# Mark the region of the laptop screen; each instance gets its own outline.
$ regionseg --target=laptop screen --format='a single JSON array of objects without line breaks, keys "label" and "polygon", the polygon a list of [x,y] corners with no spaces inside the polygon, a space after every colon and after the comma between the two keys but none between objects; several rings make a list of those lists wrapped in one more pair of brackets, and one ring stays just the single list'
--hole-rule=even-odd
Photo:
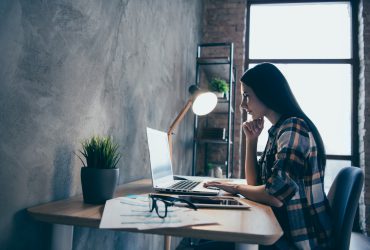
[{"label": "laptop screen", "polygon": [[147,127],[147,135],[149,151],[150,159],[151,170],[153,185],[155,187],[168,181],[173,180],[173,176],[171,160],[169,148],[169,145],[167,133],[158,130],[152,129]]}]

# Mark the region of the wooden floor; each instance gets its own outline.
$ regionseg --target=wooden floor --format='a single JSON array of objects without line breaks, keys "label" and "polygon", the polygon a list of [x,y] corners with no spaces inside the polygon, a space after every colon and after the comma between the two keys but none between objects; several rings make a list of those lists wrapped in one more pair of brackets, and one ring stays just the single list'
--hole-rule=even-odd
[{"label": "wooden floor", "polygon": [[[370,250],[370,237],[368,237],[362,234],[358,233],[352,233],[351,237],[350,250]],[[248,244],[237,244],[237,245],[234,250],[258,250],[258,245]],[[187,247],[185,243],[181,244],[175,249],[178,250],[191,250],[195,249],[189,246]]]},{"label": "wooden floor", "polygon": [[362,234],[358,233],[352,233],[351,237],[350,250],[361,250],[370,249],[370,237],[368,237]]}]

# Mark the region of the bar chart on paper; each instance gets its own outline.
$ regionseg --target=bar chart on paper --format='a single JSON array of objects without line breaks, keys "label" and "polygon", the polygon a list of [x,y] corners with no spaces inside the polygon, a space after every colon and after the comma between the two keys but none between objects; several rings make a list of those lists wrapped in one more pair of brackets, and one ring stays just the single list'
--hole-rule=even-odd
[{"label": "bar chart on paper", "polygon": [[134,228],[140,230],[144,230],[161,228],[180,227],[200,225],[218,224],[216,220],[200,210],[194,211],[194,210],[182,207],[168,207],[168,215],[164,218],[159,218],[155,212],[149,212],[149,200],[147,195],[129,195],[131,196],[121,197],[109,200],[106,202],[103,214],[99,228],[113,229]]}]

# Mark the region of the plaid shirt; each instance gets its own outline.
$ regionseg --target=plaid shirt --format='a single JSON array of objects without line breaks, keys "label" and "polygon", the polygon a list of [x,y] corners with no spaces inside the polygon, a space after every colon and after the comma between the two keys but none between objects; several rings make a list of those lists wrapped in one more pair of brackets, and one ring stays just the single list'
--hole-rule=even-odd
[{"label": "plaid shirt", "polygon": [[329,247],[331,230],[330,207],[324,191],[324,168],[318,163],[316,142],[307,124],[304,120],[294,117],[289,118],[282,118],[273,126],[269,130],[269,137],[264,154],[259,161],[260,168],[259,177],[260,184],[265,184],[266,191],[283,202],[283,206],[279,208],[272,208],[284,232],[285,239],[294,244],[291,248],[306,249],[324,249]]}]

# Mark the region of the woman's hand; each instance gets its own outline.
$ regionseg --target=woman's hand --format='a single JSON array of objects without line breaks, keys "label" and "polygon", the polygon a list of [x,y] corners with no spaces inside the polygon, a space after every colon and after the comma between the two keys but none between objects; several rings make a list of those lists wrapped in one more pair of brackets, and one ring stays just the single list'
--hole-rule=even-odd
[{"label": "woman's hand", "polygon": [[223,182],[215,181],[205,182],[204,187],[216,187],[225,191],[231,194],[239,194],[243,196],[248,199],[272,206],[277,207],[281,207],[284,203],[277,198],[267,193],[265,185],[253,186],[245,184],[236,184],[225,182]]},{"label": "woman's hand", "polygon": [[264,118],[262,117],[263,118],[256,119],[252,121],[245,121],[243,124],[243,130],[247,140],[257,140],[258,137],[261,133],[263,129],[264,125]]},{"label": "woman's hand", "polygon": [[236,194],[238,193],[237,189],[237,185],[235,184],[225,182],[211,181],[209,182],[204,183],[204,187],[206,188],[211,187],[215,187],[223,190],[227,192],[232,194]]}]

